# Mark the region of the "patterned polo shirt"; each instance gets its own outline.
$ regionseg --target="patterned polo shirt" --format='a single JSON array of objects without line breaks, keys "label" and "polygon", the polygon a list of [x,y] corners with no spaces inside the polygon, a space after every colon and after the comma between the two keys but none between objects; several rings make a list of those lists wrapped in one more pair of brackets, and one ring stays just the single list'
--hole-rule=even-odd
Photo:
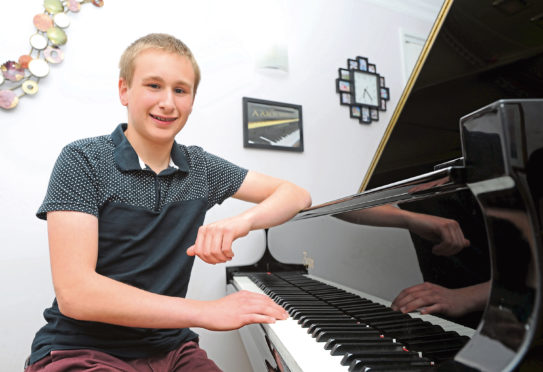
[{"label": "patterned polo shirt", "polygon": [[[94,215],[98,218],[99,233],[97,273],[150,292],[179,297],[185,297],[194,258],[186,255],[186,249],[194,243],[198,229],[203,223],[206,211],[214,205],[221,203],[237,191],[245,178],[247,171],[196,146],[184,146],[176,143],[172,146],[170,167],[157,174],[146,166],[142,167],[141,161],[125,136],[126,124],[120,124],[112,134],[73,142],[63,149],[54,167],[45,199],[37,213],[38,218],[46,219],[47,212],[60,210],[77,211]],[[96,322],[80,321],[61,315],[55,298],[51,307],[43,311],[47,324],[38,331],[32,345],[31,364],[42,358],[53,350],[84,349],[100,350],[122,358],[142,358],[173,350],[182,343],[198,336],[188,329],[155,329],[126,327]]]}]

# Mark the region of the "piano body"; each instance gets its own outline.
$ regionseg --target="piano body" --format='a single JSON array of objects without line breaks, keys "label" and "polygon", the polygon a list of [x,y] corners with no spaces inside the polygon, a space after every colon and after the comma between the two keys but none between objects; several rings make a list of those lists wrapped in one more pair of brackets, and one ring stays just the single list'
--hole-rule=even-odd
[{"label": "piano body", "polygon": [[[266,231],[268,246],[262,258],[253,265],[227,268],[227,291],[250,290],[267,294],[288,310],[291,318],[268,325],[253,324],[239,330],[254,371],[526,371],[543,370],[542,302],[543,266],[542,221],[543,203],[543,1],[498,1],[446,0],[358,193],[303,210],[290,223]],[[433,242],[418,232],[387,225],[378,218],[382,207],[456,220],[470,245],[449,257],[432,254]],[[403,314],[390,308],[391,302],[400,291],[423,280],[455,291],[468,310],[461,314]],[[389,263],[384,267],[372,263],[373,256]],[[470,288],[478,288],[478,297],[466,294]]]}]

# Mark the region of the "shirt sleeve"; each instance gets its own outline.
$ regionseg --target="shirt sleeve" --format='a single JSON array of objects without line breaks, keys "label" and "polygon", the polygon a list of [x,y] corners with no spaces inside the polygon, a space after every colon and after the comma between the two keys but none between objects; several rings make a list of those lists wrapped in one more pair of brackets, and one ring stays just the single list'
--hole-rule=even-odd
[{"label": "shirt sleeve", "polygon": [[38,218],[46,220],[48,211],[75,211],[82,212],[94,215],[98,217],[98,190],[96,174],[82,148],[72,144],[67,146],[63,149],[56,162],[51,175],[45,199],[36,214]]},{"label": "shirt sleeve", "polygon": [[209,192],[208,197],[208,209],[216,204],[220,204],[226,199],[230,197],[236,193],[242,184],[249,170],[238,166],[222,158],[204,151],[207,169],[208,187]]}]

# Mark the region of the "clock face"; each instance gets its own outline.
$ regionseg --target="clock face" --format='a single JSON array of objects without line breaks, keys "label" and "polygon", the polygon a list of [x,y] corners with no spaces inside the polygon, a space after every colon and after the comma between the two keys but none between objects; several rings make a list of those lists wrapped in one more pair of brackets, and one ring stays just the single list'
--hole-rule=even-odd
[{"label": "clock face", "polygon": [[355,104],[371,106],[372,107],[379,107],[380,102],[379,81],[379,75],[368,72],[360,71],[352,71],[353,76],[354,88],[354,98]]}]

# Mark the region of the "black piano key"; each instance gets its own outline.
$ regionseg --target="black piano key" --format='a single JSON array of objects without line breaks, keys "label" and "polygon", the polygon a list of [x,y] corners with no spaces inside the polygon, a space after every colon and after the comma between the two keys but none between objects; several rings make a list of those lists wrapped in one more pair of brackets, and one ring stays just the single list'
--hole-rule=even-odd
[{"label": "black piano key", "polygon": [[438,341],[444,339],[454,336],[463,338],[469,340],[468,336],[460,336],[457,332],[451,331],[445,331],[445,332],[433,334],[418,334],[406,335],[402,336],[402,342],[406,343],[415,341],[434,340]]},{"label": "black piano key", "polygon": [[344,315],[346,315],[336,309],[331,308],[333,309],[313,310],[302,310],[294,311],[290,314],[293,319],[297,320],[305,316],[319,316],[324,315],[329,316]]},{"label": "black piano key", "polygon": [[418,353],[405,350],[402,345],[397,344],[389,345],[385,343],[380,343],[369,346],[364,343],[341,343],[334,346],[331,351],[331,355],[344,355],[348,353],[359,356],[357,357],[361,359],[363,355],[374,357],[378,357],[390,355],[414,355],[418,357]]},{"label": "black piano key", "polygon": [[402,363],[396,362],[385,362],[381,363],[377,362],[369,363],[361,360],[357,360],[349,365],[349,372],[363,372],[380,371],[392,372],[390,371],[399,372],[428,372],[437,371],[437,370],[433,362],[427,360],[403,362]]},{"label": "black piano key", "polygon": [[[400,344],[388,341],[390,342],[348,342],[340,343],[333,347],[331,350],[332,355],[340,355],[353,354],[353,355],[361,353],[372,353],[374,352],[379,353],[398,352],[407,353],[403,346]],[[418,357],[418,354],[412,354],[415,355]]]},{"label": "black piano key", "polygon": [[408,319],[391,319],[379,321],[374,321],[372,322],[372,326],[381,328],[385,326],[400,326],[404,324],[415,324],[425,322],[420,318],[410,318]]},{"label": "black piano key", "polygon": [[381,335],[377,338],[371,337],[363,337],[365,338],[357,337],[349,337],[335,338],[331,338],[326,342],[324,346],[325,350],[331,350],[337,345],[345,343],[371,343],[369,342],[376,343],[389,342],[393,342],[392,338]]},{"label": "black piano key", "polygon": [[406,348],[419,351],[423,353],[430,352],[435,352],[452,349],[459,350],[467,343],[462,340],[454,339],[446,340],[438,342],[435,341],[431,342],[419,343],[412,345],[408,345],[404,344]]},{"label": "black piano key", "polygon": [[370,324],[375,321],[390,320],[404,320],[408,319],[408,315],[400,313],[393,312],[391,313],[386,313],[379,315],[351,315],[354,317],[365,322],[367,322]]},{"label": "black piano key", "polygon": [[374,336],[375,339],[378,339],[380,335],[380,332],[368,328],[357,330],[346,330],[340,331],[324,330],[319,332],[314,336],[317,342],[325,342],[332,338],[337,340],[342,338],[349,337],[358,338]]},{"label": "black piano key", "polygon": [[392,337],[396,337],[397,339],[402,340],[404,336],[431,334],[438,334],[444,332],[444,330],[440,326],[434,325],[432,326],[424,327],[419,329],[399,330],[390,331],[385,332],[385,334]]},{"label": "black piano key", "polygon": [[308,327],[308,333],[315,337],[321,332],[326,331],[333,331],[337,332],[355,330],[365,330],[370,329],[375,331],[375,329],[370,328],[364,325],[359,324],[337,325],[327,325],[327,326],[320,324],[316,324]]},{"label": "black piano key", "polygon": [[348,320],[347,322],[341,323],[339,324],[335,322],[331,321],[332,322],[317,323],[313,324],[308,327],[307,333],[312,334],[313,334],[315,330],[320,329],[330,329],[350,327],[366,327],[366,325],[360,323],[353,320]]},{"label": "black piano key", "polygon": [[331,351],[331,355],[340,356],[344,355],[348,353],[355,355],[355,358],[367,361],[376,361],[387,362],[393,360],[409,361],[414,358],[418,358],[420,357],[419,353],[400,350],[401,351],[391,351],[385,350],[381,351],[377,350],[356,350],[354,347],[353,350],[342,348],[341,349],[341,345],[336,345]]},{"label": "black piano key", "polygon": [[430,359],[423,357],[416,353],[394,353],[391,357],[387,359],[380,355],[377,357],[373,356],[369,356],[363,353],[352,353],[348,352],[343,355],[340,365],[343,365],[352,367],[360,363],[364,363],[366,365],[393,364],[405,364],[409,363],[423,361],[421,362],[433,363]]},{"label": "black piano key", "polygon": [[427,352],[422,352],[422,355],[428,358],[433,360],[437,363],[440,363],[444,361],[452,359],[459,351],[462,347],[451,347],[451,348],[433,351]]},{"label": "black piano key", "polygon": [[386,333],[399,332],[407,332],[416,333],[417,330],[423,330],[429,328],[435,327],[436,326],[431,323],[427,322],[422,322],[424,323],[405,324],[395,325],[383,326],[379,327],[379,329]]},{"label": "black piano key", "polygon": [[328,315],[310,316],[302,316],[298,319],[298,323],[302,325],[307,324],[309,323],[307,322],[313,322],[324,321],[334,319],[352,319],[350,316],[343,314],[339,315],[334,315],[326,316]]}]

